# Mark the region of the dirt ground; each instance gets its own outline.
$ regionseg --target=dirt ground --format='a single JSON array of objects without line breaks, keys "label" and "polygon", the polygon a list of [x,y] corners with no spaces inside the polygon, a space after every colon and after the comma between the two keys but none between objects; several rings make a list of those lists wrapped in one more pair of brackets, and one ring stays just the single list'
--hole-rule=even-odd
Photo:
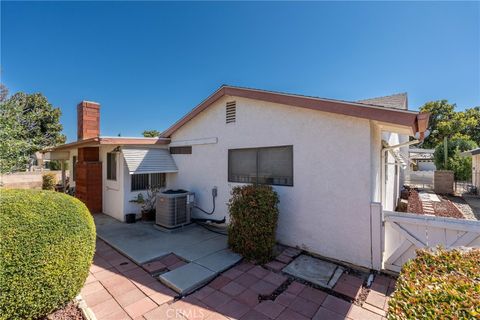
[{"label": "dirt ground", "polygon": [[84,320],[84,318],[81,311],[80,310],[74,302],[71,302],[64,307],[58,310],[43,318],[42,320]]}]

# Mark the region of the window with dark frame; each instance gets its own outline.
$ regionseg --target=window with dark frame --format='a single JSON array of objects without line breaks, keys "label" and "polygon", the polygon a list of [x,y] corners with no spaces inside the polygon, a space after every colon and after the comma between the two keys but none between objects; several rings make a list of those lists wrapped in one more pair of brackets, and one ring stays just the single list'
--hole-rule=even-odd
[{"label": "window with dark frame", "polygon": [[117,153],[113,152],[109,153],[107,153],[107,180],[112,180],[116,181],[117,179]]},{"label": "window with dark frame", "polygon": [[77,156],[73,156],[72,159],[72,181],[76,181],[76,172],[77,160]]},{"label": "window with dark frame", "polygon": [[179,146],[175,147],[170,147],[170,153],[173,154],[192,154],[192,146]]},{"label": "window with dark frame", "polygon": [[282,146],[278,147],[249,148],[243,149],[230,149],[228,152],[228,181],[242,183],[254,183],[270,185],[289,186],[293,186],[293,146]]},{"label": "window with dark frame", "polygon": [[141,191],[149,189],[151,187],[157,188],[161,188],[165,187],[166,183],[166,177],[165,173],[144,173],[140,174],[131,174],[131,191]]}]

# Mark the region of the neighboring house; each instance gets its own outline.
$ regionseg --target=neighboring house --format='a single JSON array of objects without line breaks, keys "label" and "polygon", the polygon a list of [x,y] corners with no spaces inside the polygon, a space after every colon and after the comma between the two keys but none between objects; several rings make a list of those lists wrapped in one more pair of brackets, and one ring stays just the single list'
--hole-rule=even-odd
[{"label": "neighboring house", "polygon": [[435,149],[410,148],[408,151],[411,164],[410,169],[414,171],[435,171],[436,167],[434,161],[434,155]]},{"label": "neighboring house", "polygon": [[[280,198],[280,212],[277,236],[279,242],[300,247],[313,253],[367,267],[374,267],[373,237],[380,237],[372,226],[382,223],[378,214],[379,202],[388,210],[395,210],[399,191],[401,171],[407,165],[397,150],[417,142],[408,142],[410,136],[422,137],[428,123],[428,115],[406,110],[406,95],[392,103],[387,97],[359,102],[351,102],[227,86],[223,86],[162,134],[160,138],[124,138],[99,136],[99,104],[83,101],[78,107],[78,141],[57,147],[49,151],[75,164],[77,197],[86,202],[92,212],[103,212],[123,221],[125,214],[140,210],[129,201],[152,181],[167,188],[188,190],[195,193],[196,204],[210,211],[212,204],[212,188],[217,187],[216,209],[212,217],[217,219],[228,218],[228,202],[232,187],[246,183],[261,183],[273,185]],[[193,214],[199,217],[208,217],[196,209]]]},{"label": "neighboring house", "polygon": [[462,155],[467,156],[471,156],[472,158],[472,183],[476,188],[478,193],[480,193],[480,148],[475,149],[471,150],[463,152],[462,151]]}]

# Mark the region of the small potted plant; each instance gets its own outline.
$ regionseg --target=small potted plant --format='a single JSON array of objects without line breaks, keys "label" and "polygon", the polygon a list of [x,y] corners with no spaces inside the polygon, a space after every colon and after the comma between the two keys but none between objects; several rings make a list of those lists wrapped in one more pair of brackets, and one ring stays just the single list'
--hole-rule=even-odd
[{"label": "small potted plant", "polygon": [[156,196],[160,190],[156,187],[149,187],[146,191],[146,197],[141,193],[138,194],[136,198],[129,201],[141,205],[141,213],[143,221],[154,221],[155,217],[156,209],[155,211]]}]

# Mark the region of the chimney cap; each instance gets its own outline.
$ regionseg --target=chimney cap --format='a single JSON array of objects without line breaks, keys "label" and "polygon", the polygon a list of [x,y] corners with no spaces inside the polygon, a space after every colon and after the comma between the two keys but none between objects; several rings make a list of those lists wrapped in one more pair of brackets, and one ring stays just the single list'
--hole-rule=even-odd
[{"label": "chimney cap", "polygon": [[93,101],[86,100],[82,100],[79,104],[86,104],[84,103],[93,104],[100,105],[100,103]]}]

